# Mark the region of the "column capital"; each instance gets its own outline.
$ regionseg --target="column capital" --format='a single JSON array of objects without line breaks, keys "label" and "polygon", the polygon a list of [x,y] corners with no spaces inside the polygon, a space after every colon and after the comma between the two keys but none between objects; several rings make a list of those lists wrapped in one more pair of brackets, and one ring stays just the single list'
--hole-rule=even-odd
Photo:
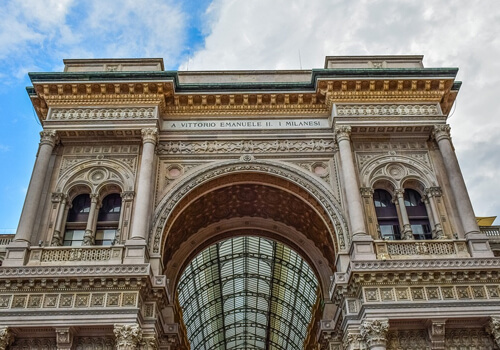
[{"label": "column capital", "polygon": [[141,130],[142,136],[143,144],[150,143],[151,143],[155,146],[158,140],[158,129],[156,128],[145,128]]},{"label": "column capital", "polygon": [[11,332],[9,327],[0,327],[0,350],[6,350],[13,341],[14,339],[12,332]]},{"label": "column capital", "polygon": [[351,131],[351,126],[345,125],[344,126],[336,127],[334,131],[338,143],[339,142],[344,140],[348,140],[350,139]]},{"label": "column capital", "polygon": [[429,197],[438,197],[442,196],[442,191],[440,187],[430,187],[425,189],[425,194]]},{"label": "column capital", "polygon": [[389,324],[388,319],[365,319],[361,325],[360,332],[364,340],[367,344],[370,349],[377,346],[385,347],[387,341],[386,337],[389,329]]},{"label": "column capital", "polygon": [[493,338],[498,347],[499,345],[500,347],[500,316],[491,316],[487,326],[486,330]]},{"label": "column capital", "polygon": [[361,195],[365,198],[369,198],[373,197],[374,189],[370,187],[361,187],[360,190]]},{"label": "column capital", "polygon": [[438,142],[443,139],[451,139],[450,134],[451,127],[447,124],[440,124],[438,125],[434,125],[434,127],[432,133],[433,138]]},{"label": "column capital", "polygon": [[116,338],[116,346],[117,350],[134,350],[138,348],[138,346],[142,339],[142,331],[139,325],[137,323],[133,324],[115,324],[113,331]]},{"label": "column capital", "polygon": [[403,188],[398,189],[394,190],[394,196],[397,198],[395,199],[399,198],[403,198],[405,192]]},{"label": "column capital", "polygon": [[58,136],[56,131],[54,130],[44,130],[40,132],[40,145],[42,145],[46,144],[52,146],[50,147],[54,147],[58,140]]},{"label": "column capital", "polygon": [[123,201],[129,201],[133,200],[134,196],[135,196],[135,192],[133,191],[125,191],[120,194]]},{"label": "column capital", "polygon": [[51,198],[52,203],[57,203],[62,202],[67,199],[67,195],[63,193],[59,192],[53,192]]}]

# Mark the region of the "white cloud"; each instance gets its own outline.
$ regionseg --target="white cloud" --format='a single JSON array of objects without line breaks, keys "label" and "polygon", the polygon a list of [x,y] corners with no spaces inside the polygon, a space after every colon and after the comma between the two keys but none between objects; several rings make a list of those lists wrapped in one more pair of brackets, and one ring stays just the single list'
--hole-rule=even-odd
[{"label": "white cloud", "polygon": [[[206,12],[207,34],[204,48],[195,53],[189,62],[189,70],[217,69],[299,69],[299,49],[303,68],[322,68],[325,55],[408,54],[425,54],[424,62],[427,67],[460,67],[458,79],[463,79],[464,83],[458,98],[456,111],[449,121],[452,127],[453,138],[477,215],[500,215],[500,187],[495,179],[500,170],[500,162],[490,160],[497,160],[500,132],[498,96],[500,92],[500,20],[500,3],[495,1],[441,1],[429,0],[399,1],[394,0],[364,1],[316,0],[312,1],[258,0],[249,1],[227,0],[215,0]],[[187,61],[179,67],[187,69]]]}]

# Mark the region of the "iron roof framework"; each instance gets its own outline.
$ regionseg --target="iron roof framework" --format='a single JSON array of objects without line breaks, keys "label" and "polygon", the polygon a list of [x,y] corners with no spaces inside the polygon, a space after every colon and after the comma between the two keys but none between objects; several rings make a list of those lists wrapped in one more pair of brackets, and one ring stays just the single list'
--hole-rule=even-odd
[{"label": "iron roof framework", "polygon": [[183,310],[183,318],[192,349],[203,350],[285,350],[302,349],[308,327],[312,318],[312,310],[318,296],[318,282],[315,275],[309,266],[297,253],[281,243],[258,237],[246,236],[232,238],[215,244],[202,251],[187,267],[181,277],[178,287],[179,302]]}]

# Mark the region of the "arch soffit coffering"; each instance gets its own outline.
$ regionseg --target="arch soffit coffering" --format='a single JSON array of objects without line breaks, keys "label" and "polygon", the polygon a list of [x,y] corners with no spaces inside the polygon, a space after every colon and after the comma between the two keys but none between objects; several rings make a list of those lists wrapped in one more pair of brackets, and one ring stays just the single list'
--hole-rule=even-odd
[{"label": "arch soffit coffering", "polygon": [[385,183],[389,184],[395,188],[403,188],[407,183],[416,182],[420,183],[425,188],[436,186],[437,180],[434,175],[432,169],[425,163],[410,157],[400,155],[396,156],[392,155],[385,155],[373,159],[364,165],[360,172],[362,187],[367,187],[374,188],[381,184]]},{"label": "arch soffit coffering", "polygon": [[90,193],[104,193],[108,194],[115,191],[109,191],[109,187],[117,186],[121,192],[134,190],[134,175],[127,167],[119,161],[108,159],[99,159],[97,160],[90,160],[84,161],[73,166],[60,175],[56,185],[56,192],[61,192],[68,195],[68,197],[72,197],[82,191],[72,191],[72,189],[84,186],[88,188]]},{"label": "arch soffit coffering", "polygon": [[151,253],[159,254],[164,250],[162,244],[166,238],[166,226],[177,205],[194,190],[218,178],[230,175],[236,175],[242,173],[258,173],[278,178],[292,183],[308,193],[325,212],[335,231],[330,233],[341,251],[345,251],[350,241],[346,222],[340,206],[327,186],[302,169],[280,161],[257,160],[249,156],[240,158],[242,159],[212,163],[200,168],[195,172],[179,179],[166,196],[162,198],[155,211],[149,238]]}]

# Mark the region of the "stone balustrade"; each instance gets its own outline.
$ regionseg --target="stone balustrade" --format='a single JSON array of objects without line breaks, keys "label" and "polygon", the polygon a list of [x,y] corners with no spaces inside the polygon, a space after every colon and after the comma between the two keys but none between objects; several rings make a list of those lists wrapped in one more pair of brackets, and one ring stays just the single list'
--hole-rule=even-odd
[{"label": "stone balustrade", "polygon": [[376,254],[378,259],[413,259],[417,257],[435,258],[452,257],[470,257],[465,240],[438,240],[434,241],[375,241]]},{"label": "stone balustrade", "polygon": [[480,232],[485,235],[492,238],[500,239],[500,226],[480,226]]},{"label": "stone balustrade", "polygon": [[28,263],[28,265],[49,265],[53,264],[62,265],[72,265],[76,264],[81,265],[90,265],[106,263],[118,264],[122,262],[124,246],[112,246],[108,247],[100,246],[83,246],[81,247],[43,247],[31,248]]}]

